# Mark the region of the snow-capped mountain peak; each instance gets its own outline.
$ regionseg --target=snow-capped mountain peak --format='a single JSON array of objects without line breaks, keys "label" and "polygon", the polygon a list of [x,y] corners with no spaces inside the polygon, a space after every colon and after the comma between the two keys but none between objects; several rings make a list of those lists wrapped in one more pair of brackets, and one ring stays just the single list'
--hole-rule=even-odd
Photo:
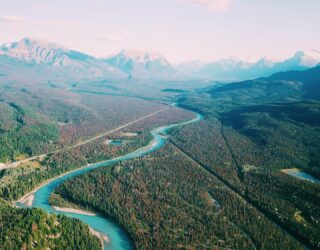
[{"label": "snow-capped mountain peak", "polygon": [[241,61],[238,57],[234,56],[230,56],[229,58],[225,59],[218,60],[221,61],[222,61],[230,63],[237,63]]},{"label": "snow-capped mountain peak", "polygon": [[273,66],[277,61],[274,59],[268,57],[264,57],[260,59],[256,64],[256,66],[261,67],[273,67]]},{"label": "snow-capped mountain peak", "polygon": [[319,64],[320,60],[320,52],[316,50],[312,50],[307,52],[301,51],[296,52],[296,53],[293,58],[299,62],[300,66],[313,67],[314,67]]},{"label": "snow-capped mountain peak", "polygon": [[294,70],[303,70],[320,65],[320,52],[316,50],[313,50],[308,52],[300,51],[296,52],[294,56],[284,60],[278,60],[268,57],[264,57],[255,62],[244,61],[235,57],[231,57],[208,63],[203,65],[191,64],[188,62],[178,65],[178,69],[184,73],[206,79],[212,79],[224,81],[234,81],[258,78],[271,75],[278,72]]},{"label": "snow-capped mountain peak", "polygon": [[5,44],[0,47],[0,55],[4,55],[24,61],[31,63],[44,64],[55,66],[59,65],[63,66],[71,64],[73,60],[79,61],[80,60],[87,60],[92,59],[92,57],[82,53],[70,50],[60,45],[42,40],[27,37],[17,42]]},{"label": "snow-capped mountain peak", "polygon": [[157,61],[165,65],[169,65],[169,62],[161,55],[155,52],[146,50],[130,48],[131,49],[124,49],[118,54],[116,56],[120,57],[123,59],[128,60],[132,60],[139,63],[144,65],[148,63]]},{"label": "snow-capped mountain peak", "polygon": [[176,77],[177,72],[165,58],[161,55],[155,52],[145,50],[137,49],[124,49],[117,54],[108,58],[104,59],[105,62],[111,65],[120,69],[129,74],[130,77],[141,78],[166,79],[171,79]]}]

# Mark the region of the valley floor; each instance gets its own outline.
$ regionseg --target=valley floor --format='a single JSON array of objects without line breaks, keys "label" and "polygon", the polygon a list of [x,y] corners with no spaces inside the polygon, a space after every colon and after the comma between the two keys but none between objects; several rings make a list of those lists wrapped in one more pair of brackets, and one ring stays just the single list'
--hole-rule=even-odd
[{"label": "valley floor", "polygon": [[[138,158],[112,164],[107,168],[93,170],[60,183],[50,198],[50,202],[57,211],[95,217],[97,215],[114,220],[129,233],[137,249],[290,249],[320,249],[319,184],[297,179],[289,175],[294,169],[283,171],[286,166],[297,166],[316,178],[320,168],[314,167],[319,161],[319,122],[314,117],[318,115],[319,105],[318,101],[254,105],[246,101],[243,105],[236,102],[219,101],[218,97],[212,98],[215,94],[187,93],[178,98],[183,107],[200,113],[206,118],[196,123],[173,128],[159,136],[167,139],[167,144],[159,150]],[[17,161],[8,168],[2,165],[0,171],[0,208],[8,215],[11,209],[17,218],[30,211],[35,214],[22,222],[27,225],[23,236],[13,239],[20,226],[15,226],[5,217],[0,218],[0,225],[10,225],[8,230],[1,230],[0,243],[10,239],[5,249],[15,246],[34,245],[38,237],[42,240],[37,246],[52,246],[52,242],[46,238],[45,226],[35,230],[39,222],[33,222],[38,210],[16,209],[9,206],[9,202],[24,196],[20,201],[27,206],[33,205],[34,193],[49,181],[97,163],[128,154],[143,147],[153,148],[151,132],[154,128],[193,119],[194,113],[179,108],[152,102],[150,107],[142,109],[147,101],[130,99],[122,108],[123,117],[113,120],[111,116],[102,119],[98,117],[113,110],[112,105],[101,111],[105,96],[94,101],[83,100],[80,94],[74,100],[82,99],[81,112],[74,116],[84,115],[83,120],[77,124],[66,119],[60,125],[60,133],[48,135],[47,140],[38,147],[30,148],[31,159],[21,159],[28,155],[24,143],[19,146],[19,152],[13,152],[5,134],[13,132],[7,129],[11,124],[6,124],[2,140],[7,144],[7,150],[2,152],[2,157]],[[57,227],[64,222],[68,225],[68,231],[89,240],[88,246],[77,240],[82,249],[97,249],[101,247],[95,238],[91,238],[89,228],[78,221],[71,227],[71,221],[63,216],[51,217],[43,212],[43,220],[52,220],[50,227],[52,238],[66,237],[62,228]],[[35,133],[25,133],[26,127],[32,131],[34,120],[28,125],[29,118],[21,108],[14,106],[14,110],[2,103],[7,113],[13,115],[12,123],[16,125],[14,132],[32,139]],[[129,114],[132,104],[139,114]],[[46,119],[44,133],[48,134],[49,126]],[[65,239],[61,244],[66,244],[71,239]],[[84,97],[97,95],[84,93]],[[114,141],[126,143],[105,143]],[[88,108],[93,115],[86,113]]]}]

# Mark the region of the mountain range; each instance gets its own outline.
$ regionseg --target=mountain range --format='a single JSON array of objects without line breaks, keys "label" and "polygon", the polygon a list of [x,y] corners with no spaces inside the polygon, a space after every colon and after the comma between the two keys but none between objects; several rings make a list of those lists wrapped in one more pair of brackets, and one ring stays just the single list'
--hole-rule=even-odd
[{"label": "mountain range", "polygon": [[0,48],[0,77],[6,77],[12,80],[12,77],[17,80],[22,74],[25,79],[37,77],[43,79],[49,78],[55,81],[87,81],[99,79],[128,79],[173,80],[177,81],[197,79],[202,79],[220,81],[230,81],[256,78],[270,75],[281,71],[298,70],[303,70],[314,67],[320,63],[320,52],[315,50],[310,52],[298,52],[292,57],[280,62],[276,62],[267,58],[263,58],[254,63],[243,61],[234,57],[209,63],[204,63],[200,61],[190,61],[174,66],[166,59],[161,55],[157,53],[143,50],[124,49],[117,54],[104,58],[96,58],[87,54],[76,51],[54,43],[27,37],[17,42],[7,44],[3,44]]},{"label": "mountain range", "polygon": [[295,70],[305,70],[317,66],[320,62],[320,52],[315,50],[309,52],[297,51],[293,57],[280,61],[275,61],[266,57],[261,59],[256,62],[247,62],[234,57],[232,57],[209,63],[205,63],[198,61],[191,61],[183,63],[177,66],[178,70],[193,77],[221,81],[235,81],[259,78],[260,77],[265,77],[273,74],[279,72]]}]

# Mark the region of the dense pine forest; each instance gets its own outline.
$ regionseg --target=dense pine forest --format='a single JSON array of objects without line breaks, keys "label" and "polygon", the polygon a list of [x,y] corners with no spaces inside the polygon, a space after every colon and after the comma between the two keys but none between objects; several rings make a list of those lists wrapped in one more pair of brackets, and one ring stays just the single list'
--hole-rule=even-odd
[{"label": "dense pine forest", "polygon": [[189,158],[182,152],[172,145],[167,145],[166,148],[141,159],[133,160],[110,168],[100,169],[66,182],[55,191],[59,198],[55,196],[50,201],[57,206],[62,204],[61,197],[86,209],[100,212],[117,220],[131,235],[138,249],[168,249],[187,248],[202,249],[223,248],[250,249],[272,249],[276,248],[287,249],[302,249],[301,245],[286,234],[252,206],[248,205],[243,199],[195,162]]},{"label": "dense pine forest", "polygon": [[90,234],[87,226],[78,220],[67,218],[63,216],[48,215],[46,212],[38,209],[20,209],[11,207],[4,201],[0,200],[0,245],[2,250],[23,249],[70,249],[84,249],[101,250],[101,244],[99,240]]}]

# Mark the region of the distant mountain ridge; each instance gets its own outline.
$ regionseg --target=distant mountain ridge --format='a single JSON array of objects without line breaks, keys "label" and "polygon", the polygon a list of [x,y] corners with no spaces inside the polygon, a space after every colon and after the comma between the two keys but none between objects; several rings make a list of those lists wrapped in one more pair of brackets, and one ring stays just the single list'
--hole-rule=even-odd
[{"label": "distant mountain ridge", "polygon": [[201,63],[197,62],[195,67],[189,66],[193,63],[184,63],[177,65],[177,69],[184,73],[198,78],[215,80],[226,81],[234,81],[252,79],[268,76],[278,72],[296,70],[305,70],[317,66],[320,62],[320,52],[315,50],[307,52],[298,51],[294,56],[285,60],[278,62],[266,57],[263,58],[254,63],[245,61],[232,57],[209,63]]},{"label": "distant mountain ridge", "polygon": [[[174,66],[163,56],[155,52],[136,49],[124,49],[115,55],[104,58],[96,58],[87,54],[66,48],[58,44],[28,37],[21,40],[21,41],[0,45],[0,74],[8,76],[23,72],[27,72],[30,77],[39,75],[51,75],[50,79],[56,79],[60,81],[85,81],[97,79],[126,79],[128,78],[150,80],[170,81],[177,81],[201,79],[228,82],[251,79],[268,76],[278,72],[294,70],[305,70],[314,67],[320,63],[320,52],[315,50],[307,53],[301,51],[297,52],[294,56],[281,62],[277,62],[265,57],[254,63],[244,61],[234,57],[220,60],[215,62],[207,63],[197,60],[187,62]],[[13,69],[19,65],[19,72]],[[30,68],[31,64],[34,68]]]}]

